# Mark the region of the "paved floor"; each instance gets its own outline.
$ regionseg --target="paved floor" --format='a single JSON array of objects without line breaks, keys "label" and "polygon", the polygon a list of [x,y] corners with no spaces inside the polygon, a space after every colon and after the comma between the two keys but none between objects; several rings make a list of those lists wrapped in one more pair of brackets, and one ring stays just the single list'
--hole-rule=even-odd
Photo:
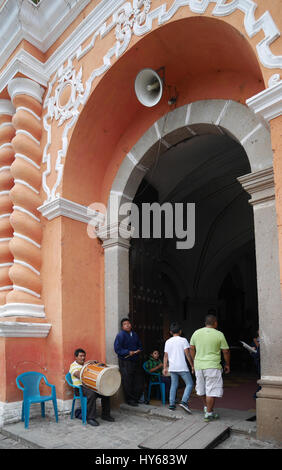
[{"label": "paved floor", "polygon": [[[169,425],[177,419],[186,420],[188,427],[191,416],[179,407],[173,412],[169,411],[167,407],[147,405],[140,405],[136,409],[124,404],[112,412],[116,422],[110,423],[97,418],[100,423],[100,427],[83,426],[80,420],[76,419],[71,420],[69,415],[60,416],[57,424],[52,415],[43,418],[39,417],[31,419],[29,429],[25,429],[22,422],[7,424],[0,431],[0,449],[26,449],[30,448],[55,449],[138,449],[138,444],[166,426],[169,430]],[[229,438],[217,446],[217,449],[282,449],[273,443],[260,441],[255,438],[256,426],[255,421],[245,421],[254,414],[248,411],[225,409],[216,409],[220,414],[221,422],[228,422],[231,428],[231,434]],[[202,420],[204,416],[200,410],[193,410],[193,417]]]}]

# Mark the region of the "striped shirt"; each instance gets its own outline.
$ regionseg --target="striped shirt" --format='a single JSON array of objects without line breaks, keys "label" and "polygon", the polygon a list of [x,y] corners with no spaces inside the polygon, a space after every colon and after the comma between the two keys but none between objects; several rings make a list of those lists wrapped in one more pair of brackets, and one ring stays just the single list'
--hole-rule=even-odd
[{"label": "striped shirt", "polygon": [[74,375],[75,372],[80,372],[83,366],[83,365],[78,364],[75,360],[70,366],[69,372],[70,372],[73,384],[73,385],[77,386],[82,385],[82,382],[75,376]]}]

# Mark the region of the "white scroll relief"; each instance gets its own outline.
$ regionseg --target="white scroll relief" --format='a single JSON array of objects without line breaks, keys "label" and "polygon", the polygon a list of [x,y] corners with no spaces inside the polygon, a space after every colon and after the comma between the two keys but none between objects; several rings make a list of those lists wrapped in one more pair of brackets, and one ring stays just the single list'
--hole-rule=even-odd
[{"label": "white scroll relief", "polygon": [[[58,69],[49,85],[43,108],[47,110],[43,120],[45,129],[47,133],[47,141],[43,155],[43,162],[46,166],[42,178],[42,185],[47,197],[44,204],[49,202],[60,196],[58,191],[63,175],[64,159],[67,153],[69,132],[76,122],[83,106],[90,95],[95,79],[103,74],[111,67],[113,57],[118,58],[127,50],[133,35],[141,36],[151,31],[153,26],[153,20],[157,20],[159,25],[165,24],[176,14],[179,9],[186,9],[198,14],[204,14],[210,4],[215,4],[212,15],[216,17],[223,17],[231,14],[238,10],[244,14],[243,19],[245,30],[250,39],[260,32],[264,32],[264,37],[256,46],[259,59],[264,66],[270,68],[282,68],[282,56],[277,56],[272,53],[269,46],[281,35],[268,10],[259,19],[254,18],[257,5],[253,0],[234,0],[227,3],[227,0],[175,0],[169,9],[166,2],[152,10],[153,0],[135,0],[125,2],[112,15],[111,21],[107,24],[109,18],[105,12],[104,23],[95,31],[87,45],[83,49],[80,45],[68,59],[67,65]],[[73,65],[73,59],[79,61],[95,47],[96,40],[99,36],[101,40],[115,29],[115,41],[113,45],[107,52],[103,58],[103,63],[97,68],[93,70],[89,77],[83,80],[83,68],[76,72]],[[51,130],[54,119],[57,123],[57,127],[64,126],[61,147],[57,153],[55,168],[57,176],[54,184],[50,187],[47,181],[51,171],[51,156],[49,152],[52,139]]]}]

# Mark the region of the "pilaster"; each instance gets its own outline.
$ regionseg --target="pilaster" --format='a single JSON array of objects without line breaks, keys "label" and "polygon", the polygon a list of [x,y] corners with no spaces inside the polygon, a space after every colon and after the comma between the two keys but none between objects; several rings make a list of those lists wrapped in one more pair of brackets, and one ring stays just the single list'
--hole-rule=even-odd
[{"label": "pilaster", "polygon": [[129,259],[130,239],[127,226],[117,222],[111,225],[100,227],[97,231],[97,235],[103,242],[105,261],[105,324],[106,346],[106,363],[117,364],[117,358],[113,346],[115,338],[120,329],[120,320],[124,317],[128,317],[129,311]]},{"label": "pilaster", "polygon": [[257,436],[261,439],[270,439],[282,442],[282,421],[281,417],[282,395],[282,347],[281,296],[279,268],[277,218],[275,202],[275,192],[273,168],[272,167],[238,178],[243,187],[251,196],[250,202],[254,209],[255,240],[256,248],[259,319],[261,371],[261,378],[259,382],[262,388],[258,393],[256,402],[257,414]]},{"label": "pilaster", "polygon": [[40,164],[42,159],[40,145],[42,128],[41,121],[43,88],[35,82],[26,78],[15,78],[8,84],[8,90],[16,111],[12,120],[16,133],[12,143],[15,155],[15,159],[11,167],[11,172],[14,179],[14,185],[10,192],[10,197],[13,203],[13,211],[10,218],[14,231],[13,237],[10,243],[10,249],[14,257],[14,262],[9,271],[9,275],[13,283],[13,288],[7,296],[7,303],[18,303],[42,305],[40,272],[41,262],[41,244],[42,232],[40,218],[37,208],[42,204],[39,193],[41,184]]},{"label": "pilaster", "polygon": [[11,142],[15,135],[15,130],[12,121],[15,110],[10,100],[0,100],[0,306],[4,305],[6,302],[7,293],[13,288],[9,274],[9,270],[13,263],[13,256],[9,247],[9,243],[13,235],[13,228],[10,222],[10,216],[12,212],[12,202],[9,196],[9,193],[13,186],[14,182],[11,172],[11,165],[14,160],[14,150]]}]

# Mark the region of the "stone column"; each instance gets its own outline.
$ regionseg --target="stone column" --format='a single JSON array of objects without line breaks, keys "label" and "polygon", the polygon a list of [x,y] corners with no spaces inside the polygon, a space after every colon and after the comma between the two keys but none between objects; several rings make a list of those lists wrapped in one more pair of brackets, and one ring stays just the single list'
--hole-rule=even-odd
[{"label": "stone column", "polygon": [[12,206],[12,202],[10,198],[9,193],[14,184],[13,178],[11,172],[11,165],[14,160],[14,150],[11,142],[15,134],[15,130],[11,121],[15,111],[15,110],[10,100],[0,100],[0,305],[5,305],[7,293],[13,288],[9,275],[9,270],[13,263],[13,256],[9,247],[9,243],[13,235],[13,228],[10,222],[10,216],[13,210]]},{"label": "stone column", "polygon": [[117,356],[114,350],[114,341],[117,334],[120,330],[120,321],[123,317],[127,317],[129,313],[129,257],[130,239],[123,237],[122,228],[119,223],[101,229],[97,232],[98,236],[103,242],[105,261],[105,325],[106,347],[106,362],[110,364],[118,364]]},{"label": "stone column", "polygon": [[250,202],[253,206],[254,210],[255,237],[259,314],[259,329],[261,341],[261,378],[259,382],[262,388],[258,395],[256,404],[257,410],[257,437],[263,439],[282,440],[282,416],[281,412],[282,404],[282,319],[278,241],[277,220],[275,205],[275,193],[273,169],[272,167],[238,178],[245,190],[252,196]]},{"label": "stone column", "polygon": [[14,263],[8,272],[13,284],[13,289],[7,296],[7,302],[10,306],[9,314],[21,315],[19,306],[23,305],[23,315],[42,316],[43,310],[41,295],[41,281],[40,277],[41,259],[41,241],[42,233],[40,215],[37,209],[41,204],[40,194],[41,178],[40,168],[42,157],[40,144],[42,129],[41,117],[42,109],[42,97],[44,90],[38,83],[26,78],[15,78],[8,84],[8,90],[16,111],[12,121],[17,134],[11,142],[15,153],[15,160],[11,167],[11,172],[14,179],[14,185],[9,194],[13,203],[13,211],[10,218],[14,231],[13,238],[10,243],[10,249],[14,257]]}]

